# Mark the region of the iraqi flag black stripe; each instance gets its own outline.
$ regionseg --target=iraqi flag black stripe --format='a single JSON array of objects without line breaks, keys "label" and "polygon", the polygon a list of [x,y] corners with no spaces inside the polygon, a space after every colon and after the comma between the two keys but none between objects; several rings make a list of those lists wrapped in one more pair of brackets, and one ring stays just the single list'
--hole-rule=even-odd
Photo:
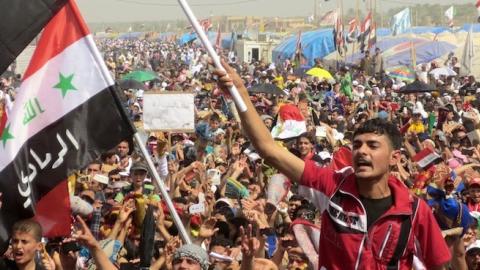
[{"label": "iraqi flag black stripe", "polygon": [[[61,119],[53,123],[29,139],[28,143],[24,144],[15,158],[5,169],[0,172],[0,188],[3,192],[4,201],[0,215],[0,238],[3,230],[8,231],[15,221],[34,216],[32,205],[37,199],[41,198],[74,171],[86,165],[105,151],[110,149],[123,139],[131,137],[133,132],[129,123],[124,114],[118,109],[112,88],[100,92],[85,103],[68,113]],[[30,197],[25,196],[29,187],[31,192]],[[55,205],[52,205],[52,210],[55,211]],[[5,242],[8,239],[0,239]]]},{"label": "iraqi flag black stripe", "polygon": [[1,20],[0,27],[0,75],[22,51],[38,34],[45,25],[53,16],[67,2],[64,0],[30,0],[26,1],[12,0],[1,1],[0,16]]}]

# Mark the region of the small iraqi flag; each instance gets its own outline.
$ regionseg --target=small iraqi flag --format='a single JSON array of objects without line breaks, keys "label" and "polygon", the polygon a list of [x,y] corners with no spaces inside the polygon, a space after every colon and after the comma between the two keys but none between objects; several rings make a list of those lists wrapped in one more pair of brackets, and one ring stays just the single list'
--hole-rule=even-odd
[{"label": "small iraqi flag", "polygon": [[134,131],[115,94],[113,87],[114,83],[86,25],[74,1],[69,0],[52,19],[45,28],[24,77],[14,104],[0,136],[0,190],[3,194],[3,205],[0,211],[0,250],[8,241],[8,233],[15,221],[35,216],[39,220],[47,234],[55,230],[55,234],[69,233],[69,218],[65,219],[65,213],[60,215],[61,209],[69,209],[69,201],[65,183],[65,179],[76,170],[84,167],[102,153],[114,147],[123,139],[131,137]]},{"label": "small iraqi flag", "polygon": [[306,127],[306,123],[304,118],[297,106],[290,104],[286,104],[281,106],[278,114],[277,123],[272,129],[271,134],[274,139],[287,139],[296,137],[307,131]]},{"label": "small iraqi flag", "polygon": [[413,159],[421,168],[425,168],[436,160],[441,158],[441,156],[435,152],[435,151],[428,148],[425,149],[417,153],[413,158]]}]

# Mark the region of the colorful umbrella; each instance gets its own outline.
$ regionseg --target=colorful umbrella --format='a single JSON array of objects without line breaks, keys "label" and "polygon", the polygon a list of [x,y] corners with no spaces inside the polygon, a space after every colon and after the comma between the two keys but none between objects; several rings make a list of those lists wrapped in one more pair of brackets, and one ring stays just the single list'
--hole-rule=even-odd
[{"label": "colorful umbrella", "polygon": [[416,76],[415,75],[414,71],[410,68],[405,66],[400,66],[392,68],[386,71],[389,73],[387,73],[389,77],[399,79],[403,81],[412,82],[414,81]]},{"label": "colorful umbrella", "polygon": [[329,80],[333,80],[334,79],[332,75],[327,70],[320,68],[316,67],[307,71],[306,74],[312,76],[317,77],[321,79]]},{"label": "colorful umbrella", "polygon": [[122,79],[125,80],[130,79],[135,80],[141,82],[151,81],[160,78],[155,73],[151,71],[147,71],[137,70],[138,71],[133,71],[125,75]]},{"label": "colorful umbrella", "polygon": [[132,79],[127,79],[119,82],[119,87],[122,89],[140,89],[147,90],[145,84],[136,80]]}]

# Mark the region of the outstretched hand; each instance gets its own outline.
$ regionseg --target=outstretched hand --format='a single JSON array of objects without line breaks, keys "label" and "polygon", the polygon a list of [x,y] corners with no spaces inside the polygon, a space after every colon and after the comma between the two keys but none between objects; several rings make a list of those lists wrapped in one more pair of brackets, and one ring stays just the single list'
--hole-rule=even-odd
[{"label": "outstretched hand", "polygon": [[244,226],[240,227],[241,245],[241,249],[244,257],[248,257],[252,258],[255,254],[255,253],[260,247],[260,243],[259,241],[253,233],[252,225],[250,223],[247,228],[247,231],[245,231]]},{"label": "outstretched hand", "polygon": [[100,248],[98,243],[93,235],[85,222],[81,217],[77,215],[76,218],[78,220],[79,228],[74,232],[75,233],[71,236],[82,245],[90,249]]}]

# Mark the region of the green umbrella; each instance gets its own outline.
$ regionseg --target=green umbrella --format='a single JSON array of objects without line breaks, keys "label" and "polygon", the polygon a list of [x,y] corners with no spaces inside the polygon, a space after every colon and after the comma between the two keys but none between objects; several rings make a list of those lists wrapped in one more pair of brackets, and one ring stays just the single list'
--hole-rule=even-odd
[{"label": "green umbrella", "polygon": [[147,71],[137,70],[138,71],[133,71],[125,75],[122,79],[124,80],[128,79],[135,80],[141,82],[151,81],[152,80],[159,79],[159,77],[155,73],[151,71]]}]

